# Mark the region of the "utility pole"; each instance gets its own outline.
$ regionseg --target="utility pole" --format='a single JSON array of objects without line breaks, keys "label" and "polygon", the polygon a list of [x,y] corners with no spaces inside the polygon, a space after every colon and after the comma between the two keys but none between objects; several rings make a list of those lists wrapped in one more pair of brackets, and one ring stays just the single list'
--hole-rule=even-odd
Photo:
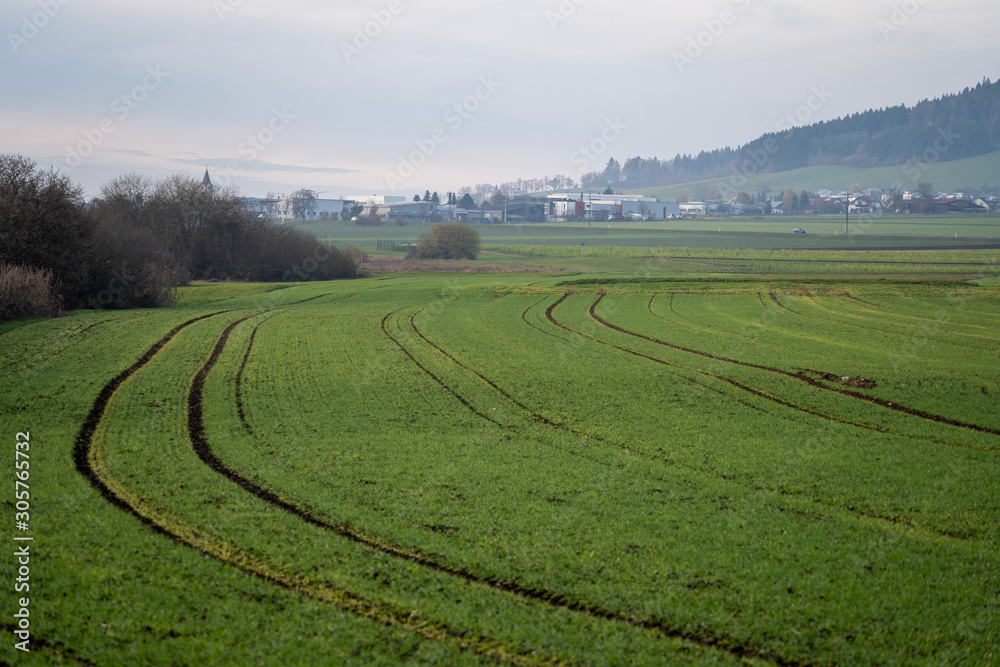
[{"label": "utility pole", "polygon": [[845,235],[849,235],[849,217],[850,199],[850,195],[848,194],[845,200]]}]

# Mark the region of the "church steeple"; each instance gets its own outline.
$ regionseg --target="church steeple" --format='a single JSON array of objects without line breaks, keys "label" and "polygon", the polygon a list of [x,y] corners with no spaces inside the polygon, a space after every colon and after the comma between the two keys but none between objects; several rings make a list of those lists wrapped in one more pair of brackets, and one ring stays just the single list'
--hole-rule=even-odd
[{"label": "church steeple", "polygon": [[202,189],[210,194],[215,190],[210,178],[207,166],[206,168],[202,183]]}]

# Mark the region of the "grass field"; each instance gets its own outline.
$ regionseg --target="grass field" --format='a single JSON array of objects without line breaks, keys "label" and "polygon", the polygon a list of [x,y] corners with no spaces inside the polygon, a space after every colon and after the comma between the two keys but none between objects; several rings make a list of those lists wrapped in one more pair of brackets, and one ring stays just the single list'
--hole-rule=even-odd
[{"label": "grass field", "polygon": [[909,167],[856,168],[829,166],[810,167],[780,172],[749,175],[748,182],[733,186],[731,177],[691,183],[641,189],[646,194],[659,197],[663,201],[677,201],[678,197],[685,196],[694,201],[699,187],[718,188],[725,185],[730,189],[753,191],[757,183],[764,183],[777,192],[791,187],[797,194],[803,191],[814,192],[820,189],[847,190],[859,184],[864,188],[875,187],[882,188],[917,189],[918,182],[931,182],[936,189],[951,192],[959,188],[978,188],[983,185],[998,186],[997,176],[1000,172],[1000,151],[966,159],[923,164]]},{"label": "grass field", "polygon": [[[561,256],[560,245],[540,244],[547,257],[494,256],[507,273],[384,273],[355,281],[290,285],[199,284],[179,290],[179,303],[163,310],[75,313],[65,318],[0,324],[0,410],[9,447],[5,461],[7,537],[34,537],[0,559],[8,637],[0,662],[16,664],[529,664],[992,665],[1000,658],[1000,298],[996,251],[775,252],[746,248],[725,252],[728,273],[704,261],[704,250],[610,247],[603,257]],[[31,654],[13,649],[20,596],[29,597]],[[19,566],[12,552],[30,544],[30,592],[13,593]],[[31,493],[20,509],[14,497],[16,472]],[[517,273],[522,262],[552,264],[552,272]]]},{"label": "grass field", "polygon": [[[793,216],[777,219],[732,218],[639,222],[588,223],[583,222],[510,225],[475,225],[485,243],[496,245],[565,245],[654,247],[796,249],[836,249],[1000,246],[1000,216],[911,216],[889,215],[866,218],[852,216],[849,236],[845,234],[844,216],[826,216]],[[376,227],[360,227],[350,222],[319,222],[296,226],[341,246],[358,246],[367,251],[375,251],[378,239],[415,242],[430,229],[431,224],[383,225]],[[792,234],[794,227],[805,227],[807,234]]]}]

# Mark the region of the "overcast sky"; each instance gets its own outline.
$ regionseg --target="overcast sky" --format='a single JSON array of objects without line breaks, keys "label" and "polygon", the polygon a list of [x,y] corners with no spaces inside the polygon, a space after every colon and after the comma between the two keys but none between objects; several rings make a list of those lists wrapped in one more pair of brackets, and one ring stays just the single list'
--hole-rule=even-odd
[{"label": "overcast sky", "polygon": [[5,37],[0,47],[3,91],[0,101],[1,152],[22,154],[66,172],[93,196],[110,179],[129,170],[157,177],[181,171],[200,178],[207,165],[216,182],[233,184],[250,196],[309,187],[330,198],[345,194],[456,190],[470,184],[563,174],[578,179],[584,172],[603,168],[609,158],[671,156],[745,143],[793,118],[805,124],[859,111],[940,96],[1000,75],[1000,4],[995,0],[728,0],[666,3],[661,0],[368,0],[357,2],[234,0],[3,0],[0,11]]}]

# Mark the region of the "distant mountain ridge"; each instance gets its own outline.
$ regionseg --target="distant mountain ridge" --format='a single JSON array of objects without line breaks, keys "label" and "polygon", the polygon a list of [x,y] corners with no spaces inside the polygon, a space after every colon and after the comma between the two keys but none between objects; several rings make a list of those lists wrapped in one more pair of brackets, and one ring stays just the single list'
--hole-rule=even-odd
[{"label": "distant mountain ridge", "polygon": [[979,84],[958,93],[920,102],[911,108],[903,105],[857,113],[837,119],[765,134],[741,147],[703,151],[696,156],[678,154],[673,160],[634,157],[622,164],[612,158],[604,170],[587,173],[580,179],[585,187],[648,187],[690,182],[741,174],[745,175],[784,171],[812,166],[883,167],[915,162],[944,162],[973,157],[1000,149],[1000,81],[993,83],[987,78]]}]

